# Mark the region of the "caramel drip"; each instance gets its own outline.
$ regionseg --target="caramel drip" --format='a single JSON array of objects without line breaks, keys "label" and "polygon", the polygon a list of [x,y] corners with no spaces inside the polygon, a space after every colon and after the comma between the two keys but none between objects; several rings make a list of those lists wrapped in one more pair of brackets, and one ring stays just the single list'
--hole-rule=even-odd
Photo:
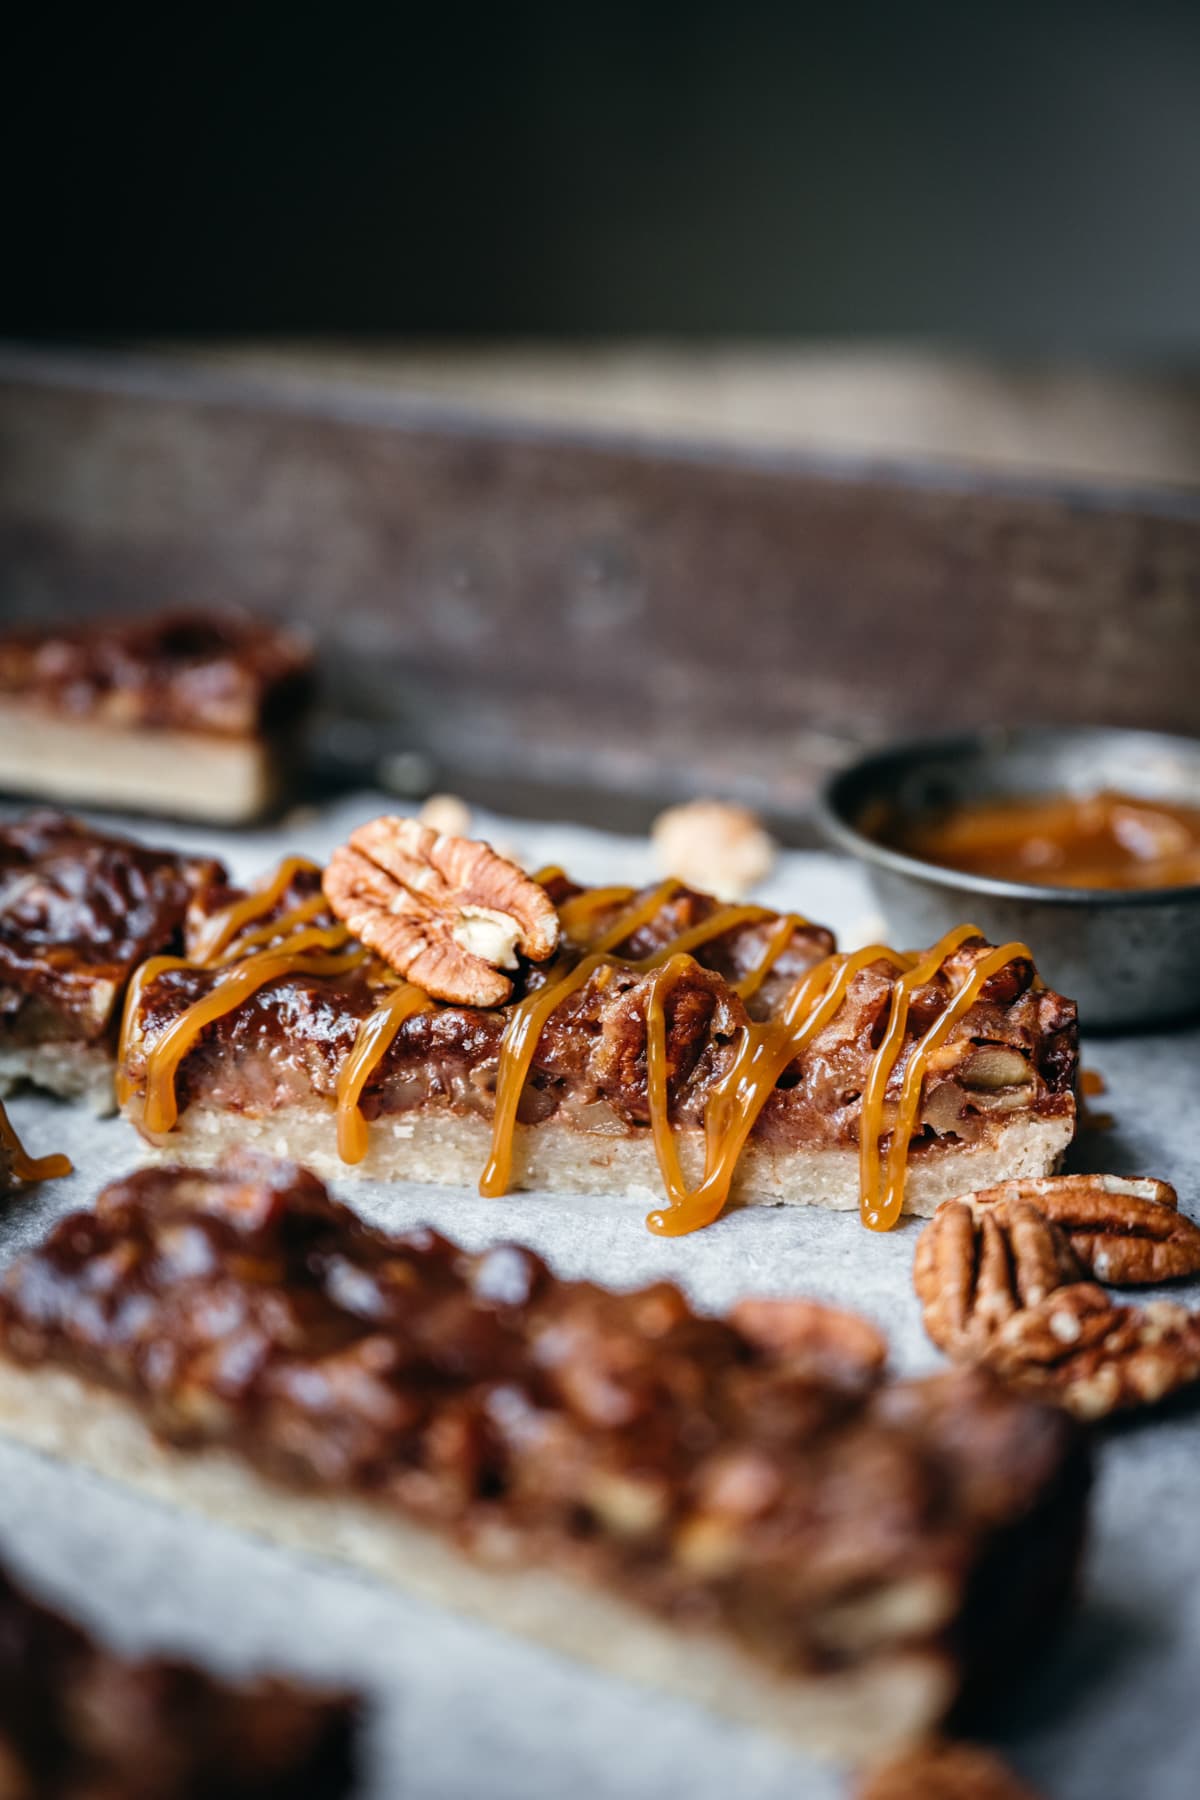
[{"label": "caramel drip", "polygon": [[905,1071],[895,1124],[892,1131],[881,1197],[873,1216],[866,1207],[863,1214],[872,1230],[888,1230],[894,1225],[902,1209],[908,1152],[921,1101],[925,1074],[930,1056],[944,1041],[952,1027],[973,1005],[987,981],[1010,963],[1019,959],[1033,960],[1029,948],[1021,942],[1012,942],[989,951],[976,963],[967,979],[936,1021],[915,1046]]},{"label": "caramel drip", "polygon": [[654,918],[683,885],[678,879],[670,878],[658,885],[642,900],[621,913],[606,931],[588,945],[592,953],[603,953],[613,950]]},{"label": "caramel drip", "polygon": [[[320,865],[302,855],[283,859],[272,877],[261,887],[212,915],[199,935],[194,959],[203,966],[214,962],[237,938],[244,927],[255,924],[271,912],[298,874],[319,872]],[[271,935],[281,935],[288,927],[286,918],[271,925]]]},{"label": "caramel drip", "polygon": [[[150,1132],[168,1132],[175,1126],[178,1114],[175,1080],[179,1066],[206,1026],[234,1010],[265,985],[278,978],[299,972],[309,975],[340,974],[360,964],[366,953],[357,947],[341,955],[319,953],[336,951],[348,941],[348,934],[342,926],[331,928],[308,927],[295,932],[284,945],[254,954],[243,962],[222,966],[212,990],[191,1005],[169,1025],[147,1055],[144,1122]],[[161,965],[153,974],[144,974],[144,980],[153,979],[166,959],[155,959]]]},{"label": "caramel drip", "polygon": [[596,917],[614,905],[627,906],[637,890],[627,886],[611,886],[587,890],[564,901],[557,910],[563,935],[572,938],[580,936],[585,943],[590,935],[590,928]]},{"label": "caramel drip", "polygon": [[860,1206],[863,1223],[878,1230],[880,1151],[886,1090],[903,1045],[912,992],[934,978],[944,963],[968,938],[981,935],[975,926],[965,924],[949,931],[922,960],[897,979],[892,989],[891,1009],[887,1028],[871,1064],[861,1100],[859,1132],[860,1144]]},{"label": "caramel drip", "polygon": [[2,1103],[0,1103],[0,1147],[7,1151],[13,1174],[21,1181],[34,1182],[62,1177],[71,1174],[73,1165],[66,1155],[57,1152],[36,1158],[26,1151]]},{"label": "caramel drip", "polygon": [[777,927],[769,936],[762,956],[756,965],[733,986],[736,991],[744,1001],[757,993],[790,943],[795,933],[809,923],[802,915],[788,913],[781,918]]},{"label": "caramel drip", "polygon": [[196,958],[209,965],[219,962],[223,963],[243,956],[256,947],[272,943],[276,939],[285,939],[300,928],[330,910],[324,894],[319,892],[308,897],[277,919],[267,919],[265,923],[240,933],[218,955]]},{"label": "caramel drip", "polygon": [[785,1070],[837,1012],[856,973],[881,959],[904,972],[910,960],[883,945],[870,945],[852,955],[833,955],[807,972],[794,988],[778,1018],[746,1025],[731,1067],[710,1098],[705,1117],[705,1168],[701,1180],[691,1189],[683,1180],[669,1120],[669,1072],[666,1065],[663,993],[678,970],[667,964],[652,987],[647,1010],[647,1057],[648,1099],[655,1142],[669,1206],[648,1216],[647,1226],[658,1235],[681,1235],[713,1222],[726,1205],[740,1155],[758,1117]]},{"label": "caramel drip", "polygon": [[511,1173],[514,1134],[519,1103],[541,1032],[551,1013],[583,985],[595,970],[610,960],[600,953],[585,956],[573,969],[552,968],[545,986],[516,1004],[511,1011],[501,1046],[495,1096],[492,1147],[478,1186],[482,1196],[499,1198],[507,1191]]},{"label": "caramel drip", "polygon": [[126,1106],[136,1090],[136,1083],[128,1072],[134,1032],[145,990],[165,972],[172,969],[189,969],[195,966],[184,958],[167,954],[149,958],[137,967],[127,988],[118,1042],[115,1087],[117,1103],[121,1108]]},{"label": "caramel drip", "polygon": [[[496,1089],[491,1152],[478,1188],[485,1197],[499,1197],[507,1191],[511,1170],[514,1131],[519,1104],[542,1030],[552,1013],[590,978],[596,969],[606,966],[643,972],[663,971],[675,964],[686,966],[690,958],[685,954],[750,920],[770,915],[754,906],[724,906],[644,959],[631,961],[612,956],[611,950],[656,915],[659,908],[682,884],[668,880],[636,907],[622,914],[573,969],[564,962],[550,971],[545,985],[513,1008],[501,1047]],[[655,980],[647,1004],[652,1007],[662,982]],[[659,1142],[656,1108],[651,1103],[651,1116]],[[673,1144],[668,1123],[663,1141]]]},{"label": "caramel drip", "polygon": [[360,1103],[363,1091],[406,1019],[433,1006],[428,996],[412,984],[405,982],[393,989],[360,1026],[354,1045],[339,1072],[336,1091],[338,1152],[342,1162],[356,1164],[362,1161],[368,1149],[369,1127],[362,1115]]}]

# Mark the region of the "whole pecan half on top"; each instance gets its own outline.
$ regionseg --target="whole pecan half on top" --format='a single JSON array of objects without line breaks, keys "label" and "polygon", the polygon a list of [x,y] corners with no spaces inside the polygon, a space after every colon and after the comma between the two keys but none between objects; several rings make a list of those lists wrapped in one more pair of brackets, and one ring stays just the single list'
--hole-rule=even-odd
[{"label": "whole pecan half on top", "polygon": [[919,1239],[914,1260],[914,1285],[923,1307],[926,1330],[938,1347],[958,1358],[980,1358],[1002,1325],[1023,1310],[1068,1283],[1081,1281],[1086,1274],[1064,1233],[1027,1200],[1012,1198],[984,1204],[980,1195],[943,1202]]},{"label": "whole pecan half on top", "polygon": [[353,831],[348,845],[335,850],[323,875],[323,888],[332,909],[360,941],[433,998],[484,1008],[504,1003],[513,991],[509,972],[519,968],[518,953],[534,963],[546,960],[558,946],[560,927],[556,909],[543,888],[484,842],[438,833],[411,819],[383,816]]},{"label": "whole pecan half on top", "polygon": [[1155,1179],[1083,1174],[1013,1180],[964,1198],[979,1206],[1018,1200],[1031,1203],[1064,1232],[1084,1268],[1097,1279],[1115,1286],[1149,1285],[1200,1274],[1200,1226],[1178,1212],[1176,1190],[1168,1183]]}]

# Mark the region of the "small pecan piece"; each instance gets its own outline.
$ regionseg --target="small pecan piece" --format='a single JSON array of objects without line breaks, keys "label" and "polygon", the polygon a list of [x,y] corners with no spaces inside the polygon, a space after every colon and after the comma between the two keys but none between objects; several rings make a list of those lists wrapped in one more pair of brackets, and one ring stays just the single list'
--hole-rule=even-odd
[{"label": "small pecan piece", "polygon": [[1097,1279],[1118,1287],[1153,1284],[1200,1274],[1200,1227],[1177,1211],[1177,1193],[1169,1183],[1149,1178],[1127,1178],[1108,1175],[1073,1175],[1013,1180],[965,1197],[978,1207],[1021,1200],[1034,1204],[1048,1219],[1061,1228],[1086,1270]]},{"label": "small pecan piece", "polygon": [[1008,1384],[1031,1397],[1059,1405],[1082,1420],[1097,1420],[1117,1410],[1155,1403],[1200,1378],[1200,1317],[1175,1302],[1155,1301],[1141,1308],[1115,1303],[1098,1285],[1084,1282],[1061,1288],[1005,1322],[981,1359]]},{"label": "small pecan piece", "polygon": [[1064,1285],[1082,1280],[1085,1273],[1064,1233],[1027,1200],[1006,1198],[986,1204],[976,1195],[941,1203],[918,1243],[914,1260],[914,1286],[923,1306],[925,1328],[938,1347],[958,1358],[980,1357],[1004,1323]]},{"label": "small pecan piece", "polygon": [[510,997],[513,983],[504,971],[518,968],[518,952],[536,963],[550,956],[560,939],[558,914],[544,889],[483,842],[438,833],[409,818],[381,817],[355,830],[348,845],[335,851],[323,875],[323,889],[333,911],[368,948],[434,998],[479,1007],[497,1006]]},{"label": "small pecan piece", "polygon": [[736,1302],[728,1314],[730,1323],[756,1346],[792,1363],[809,1363],[816,1369],[824,1368],[863,1378],[872,1378],[881,1372],[889,1356],[886,1337],[871,1323],[859,1315],[803,1297],[777,1298],[750,1296]]},{"label": "small pecan piece", "polygon": [[855,1800],[1036,1800],[1035,1792],[1013,1774],[993,1753],[975,1745],[935,1740],[918,1746],[870,1772],[856,1791]]}]

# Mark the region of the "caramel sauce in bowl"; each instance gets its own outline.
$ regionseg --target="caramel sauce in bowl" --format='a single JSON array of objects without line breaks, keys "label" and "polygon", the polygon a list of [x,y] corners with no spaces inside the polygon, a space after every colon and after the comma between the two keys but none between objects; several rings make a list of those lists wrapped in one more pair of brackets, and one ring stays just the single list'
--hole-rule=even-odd
[{"label": "caramel sauce in bowl", "polygon": [[1200,740],[1151,732],[1065,727],[993,729],[946,740],[902,745],[872,754],[831,778],[818,808],[825,835],[864,864],[892,942],[928,944],[962,917],[971,917],[994,943],[1019,938],[1031,945],[1044,980],[1078,1002],[1084,1028],[1127,1029],[1200,1014]]}]

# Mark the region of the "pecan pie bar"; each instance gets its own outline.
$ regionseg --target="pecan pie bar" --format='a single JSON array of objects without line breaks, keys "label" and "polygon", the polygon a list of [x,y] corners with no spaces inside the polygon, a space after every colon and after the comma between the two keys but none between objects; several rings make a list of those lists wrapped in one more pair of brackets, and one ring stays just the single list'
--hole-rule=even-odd
[{"label": "pecan pie bar", "polygon": [[305,640],[276,626],[242,617],[196,613],[167,614],[135,622],[111,622],[9,634],[0,639],[0,787],[49,799],[233,822],[258,816],[279,798],[311,696],[311,652]]},{"label": "pecan pie bar", "polygon": [[725,1318],[700,1317],[669,1282],[626,1293],[555,1278],[534,1253],[512,1244],[470,1255],[427,1229],[396,1237],[365,1224],[297,1166],[241,1153],[216,1170],[149,1167],[107,1188],[94,1210],[69,1216],[0,1280],[0,1428],[43,1449],[297,1548],[341,1559],[625,1676],[668,1688],[744,1721],[790,1734],[819,1752],[866,1758],[922,1733],[973,1683],[993,1689],[1057,1621],[1072,1591],[1088,1476],[1085,1442],[1067,1418],[1012,1396],[975,1369],[904,1383],[885,1375],[886,1344],[867,1321],[808,1301],[742,1300]]},{"label": "pecan pie bar", "polygon": [[180,1661],[126,1659],[104,1649],[68,1620],[31,1599],[0,1568],[0,1794],[7,1800],[214,1800],[332,1800],[349,1793],[353,1776],[354,1704],[344,1697],[314,1693],[276,1679],[232,1686]]},{"label": "pecan pie bar", "polygon": [[129,1118],[161,1150],[205,1161],[233,1142],[288,1152],[327,1174],[349,1165],[371,1176],[477,1183],[490,1195],[517,1186],[583,1191],[664,1189],[669,1205],[650,1216],[652,1229],[675,1233],[713,1220],[728,1200],[854,1207],[877,1229],[973,1186],[1051,1171],[1074,1133],[1075,1007],[1040,983],[1025,945],[990,947],[967,925],[920,956],[877,945],[840,957],[828,932],[796,916],[721,902],[672,880],[648,890],[578,888],[554,869],[533,880],[484,845],[387,818],[360,829],[323,871],[296,858],[248,896],[209,890],[194,918],[186,957],[149,963],[131,991],[118,1079]]},{"label": "pecan pie bar", "polygon": [[188,905],[205,886],[224,878],[220,863],[189,858],[100,832],[59,813],[41,810],[0,826],[0,1095],[22,1079],[67,1096],[84,1096],[102,1110],[112,1107],[114,1055],[122,998],[131,972],[147,955],[178,947]]}]

